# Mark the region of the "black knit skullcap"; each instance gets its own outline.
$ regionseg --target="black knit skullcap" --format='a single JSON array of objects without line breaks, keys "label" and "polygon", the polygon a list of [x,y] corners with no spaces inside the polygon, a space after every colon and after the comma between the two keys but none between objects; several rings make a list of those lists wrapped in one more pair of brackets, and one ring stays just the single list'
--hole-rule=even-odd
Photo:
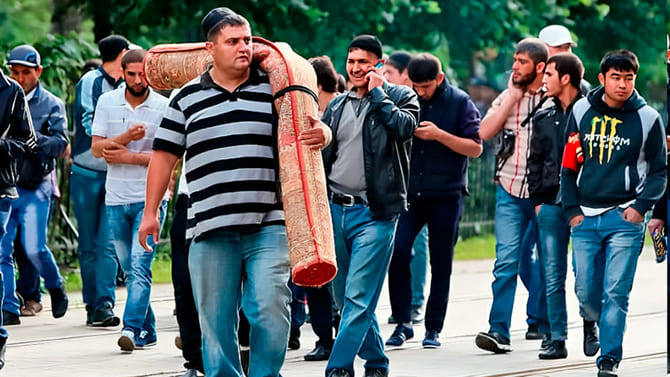
[{"label": "black knit skullcap", "polygon": [[202,20],[201,25],[204,38],[207,39],[209,32],[219,23],[229,17],[233,15],[238,15],[233,11],[226,7],[220,7],[212,9],[208,12],[206,16]]}]

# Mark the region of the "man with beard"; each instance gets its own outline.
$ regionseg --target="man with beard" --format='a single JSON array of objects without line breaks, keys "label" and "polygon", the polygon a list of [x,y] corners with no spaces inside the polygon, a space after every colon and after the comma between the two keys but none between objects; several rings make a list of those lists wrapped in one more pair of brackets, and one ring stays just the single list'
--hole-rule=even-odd
[{"label": "man with beard", "polygon": [[[496,239],[496,259],[493,271],[494,280],[492,284],[493,300],[489,318],[490,327],[488,332],[481,332],[476,337],[476,344],[479,348],[496,353],[503,353],[511,351],[509,330],[522,250],[522,240],[530,222],[536,218],[529,196],[526,168],[533,125],[532,115],[542,106],[545,98],[542,91],[543,72],[548,55],[547,48],[543,42],[534,38],[528,38],[519,42],[514,53],[513,73],[509,80],[507,90],[503,91],[493,103],[487,114],[481,122],[480,133],[481,140],[489,140],[501,131],[504,142],[497,159],[496,170],[497,189],[494,231]],[[548,325],[540,323],[540,331],[548,333]]]},{"label": "man with beard", "polygon": [[[104,94],[99,98],[92,126],[92,153],[95,158],[103,157],[108,163],[105,201],[112,241],[122,268],[128,277],[127,284],[128,295],[123,318],[123,328],[118,343],[123,352],[146,348],[156,344],[155,318],[149,300],[152,280],[151,267],[154,253],[145,251],[139,244],[138,231],[144,208],[144,199],[147,168],[151,155],[153,139],[168,104],[167,99],[151,90],[144,75],[142,60],[147,52],[136,49],[125,54],[121,62],[126,86]],[[164,216],[167,204],[164,200],[161,209],[161,220]]]}]

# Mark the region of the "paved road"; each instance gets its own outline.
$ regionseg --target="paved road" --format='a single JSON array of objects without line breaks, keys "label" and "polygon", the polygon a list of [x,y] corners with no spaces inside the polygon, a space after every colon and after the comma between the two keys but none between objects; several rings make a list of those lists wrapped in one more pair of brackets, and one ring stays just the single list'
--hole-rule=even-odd
[{"label": "paved road", "polygon": [[[391,377],[443,376],[448,377],[569,377],[596,376],[595,359],[585,357],[581,351],[581,321],[573,292],[574,280],[568,279],[569,334],[568,345],[569,359],[554,361],[542,361],[537,358],[539,341],[525,341],[525,302],[527,295],[522,286],[518,291],[512,323],[512,353],[504,355],[489,354],[474,347],[474,337],[477,332],[487,330],[487,319],[491,300],[492,260],[455,262],[451,294],[445,328],[441,336],[441,349],[425,350],[420,346],[424,329],[420,326],[415,327],[416,338],[407,342],[404,347],[386,351],[391,361]],[[108,376],[129,377],[152,376],[180,376],[183,372],[181,355],[173,344],[178,329],[172,313],[174,306],[171,285],[153,285],[152,304],[157,317],[158,344],[154,349],[125,354],[120,352],[116,344],[120,328],[108,329],[85,327],[85,311],[78,292],[71,295],[72,309],[61,319],[53,319],[48,310],[48,294],[45,298],[46,311],[36,317],[22,318],[22,325],[7,327],[10,334],[7,356],[8,363],[0,375],[15,377],[41,376],[75,377]],[[620,370],[620,377],[645,377],[664,376],[666,368],[666,265],[656,265],[651,249],[646,248],[641,257],[631,299],[627,333],[624,339],[624,358]],[[302,330],[302,349],[288,352],[282,373],[285,377],[304,376],[323,376],[326,362],[304,362],[303,355],[310,351],[316,339],[309,326],[305,325]],[[391,311],[387,292],[385,288],[377,312],[385,339],[392,333],[393,326],[385,323]],[[126,289],[118,289],[118,314],[122,313]],[[356,364],[357,375],[363,375],[363,364],[358,360]]]}]

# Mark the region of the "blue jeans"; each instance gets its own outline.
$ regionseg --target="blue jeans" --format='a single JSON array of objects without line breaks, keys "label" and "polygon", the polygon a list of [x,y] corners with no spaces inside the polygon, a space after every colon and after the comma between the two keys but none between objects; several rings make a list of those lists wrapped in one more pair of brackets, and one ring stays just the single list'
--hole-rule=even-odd
[{"label": "blue jeans", "polygon": [[189,250],[189,268],[202,334],[202,351],[205,374],[209,377],[243,377],[238,350],[238,327],[240,303],[250,325],[250,344],[249,377],[278,376],[286,354],[290,322],[289,303],[291,299],[291,292],[287,285],[290,271],[286,233],[284,225],[262,226],[258,231],[251,233],[228,232],[224,231],[201,240],[193,240]]},{"label": "blue jeans", "polygon": [[494,279],[492,286],[493,300],[489,317],[490,331],[496,332],[509,339],[510,335],[510,326],[518,275],[520,270],[519,266],[522,253],[522,240],[529,224],[535,217],[531,199],[516,198],[505,191],[502,187],[498,186],[496,192],[496,205],[494,225],[494,231],[496,239],[496,258],[493,271]]},{"label": "blue jeans", "polygon": [[338,272],[332,284],[334,301],[341,310],[341,319],[338,333],[326,369],[326,373],[335,368],[347,369],[354,376],[354,360],[357,355],[366,360],[365,367],[388,369],[389,361],[384,352],[384,346],[375,312],[392,253],[395,229],[397,224],[397,216],[381,219],[373,218],[372,213],[366,205],[358,204],[348,207],[330,203],[333,223]]},{"label": "blue jeans", "polygon": [[20,305],[16,293],[16,283],[14,277],[14,270],[13,247],[19,224],[23,230],[21,234],[21,242],[27,256],[30,261],[44,278],[46,288],[51,289],[62,287],[63,280],[59,272],[55,259],[46,244],[47,240],[47,226],[52,188],[51,181],[44,181],[36,190],[30,190],[18,187],[19,198],[11,202],[11,210],[5,233],[0,242],[0,262],[4,278],[4,289],[5,293],[3,309],[18,315]]},{"label": "blue jeans", "polygon": [[538,249],[540,262],[544,275],[548,318],[552,340],[563,341],[567,339],[567,315],[565,286],[568,261],[568,245],[570,237],[570,229],[568,220],[560,206],[548,204],[543,204],[537,216],[537,220],[539,228],[541,245]]},{"label": "blue jeans", "polygon": [[429,238],[427,225],[425,225],[419,233],[414,241],[412,259],[410,263],[412,296],[411,303],[412,307],[419,307],[423,306],[425,298],[425,288],[427,271]]},{"label": "blue jeans", "polygon": [[82,294],[84,303],[91,308],[102,308],[107,302],[114,306],[117,268],[116,255],[111,240],[111,232],[106,218],[105,203],[105,188],[106,172],[96,172],[73,165],[70,180],[70,192],[73,208],[77,221],[78,235],[78,252],[82,285]]},{"label": "blue jeans", "polygon": [[[537,242],[539,235],[538,226],[535,216],[530,221],[522,240],[521,253],[519,264],[519,277],[528,292],[528,297],[526,307],[526,313],[527,317],[526,321],[528,325],[537,325],[542,333],[550,333],[547,317],[546,300],[544,278],[538,256],[541,244]],[[537,253],[534,252],[537,245]]]},{"label": "blue jeans", "polygon": [[586,217],[583,222],[572,228],[572,243],[576,277],[575,289],[580,305],[580,312],[585,320],[598,322],[600,331],[600,339],[601,355],[598,362],[605,356],[618,361],[622,359],[622,344],[630,293],[633,282],[638,259],[643,247],[645,223],[631,223],[622,218],[623,209],[616,208],[598,216]]},{"label": "blue jeans", "polygon": [[[4,237],[6,226],[9,219],[11,207],[11,199],[5,198],[0,198],[0,240]],[[3,275],[0,269],[0,342],[6,342],[8,337],[8,333],[2,326],[3,321],[2,312],[3,307],[2,303],[4,300],[4,281]]]},{"label": "blue jeans", "polygon": [[[152,253],[147,251],[139,244],[138,232],[144,209],[144,202],[130,204],[106,206],[106,215],[109,222],[112,242],[116,251],[121,267],[126,275],[127,299],[123,317],[124,329],[131,328],[137,337],[143,329],[150,334],[156,335],[154,314],[150,304],[150,296],[152,280],[151,264],[155,255],[155,243],[150,235],[149,242],[153,249]],[[161,225],[165,216],[167,202],[163,201],[160,207],[160,221]]]}]

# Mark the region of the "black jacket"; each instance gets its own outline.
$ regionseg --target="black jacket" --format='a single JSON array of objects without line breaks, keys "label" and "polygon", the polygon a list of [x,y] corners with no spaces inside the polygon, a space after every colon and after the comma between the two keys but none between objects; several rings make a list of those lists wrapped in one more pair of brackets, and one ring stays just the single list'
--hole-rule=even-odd
[{"label": "black jacket", "polygon": [[[414,138],[410,164],[409,198],[435,199],[449,197],[455,192],[467,192],[467,179],[468,157],[454,151],[437,141]],[[467,94],[461,90],[447,83],[445,79],[428,101],[419,98],[421,109],[419,121],[431,121],[439,128],[455,136],[472,139],[481,142],[478,135],[479,131],[480,116],[476,107]]]},{"label": "black jacket", "polygon": [[576,102],[568,120],[567,130],[568,136],[574,132],[579,134],[584,160],[579,173],[563,166],[561,174],[561,191],[563,208],[568,218],[582,214],[580,206],[595,208],[610,208],[632,201],[631,207],[644,216],[664,194],[667,178],[666,141],[664,129],[660,115],[647,104],[645,100],[634,91],[621,109],[610,108],[603,100],[604,89],[600,87],[589,92],[588,96]]},{"label": "black jacket", "polygon": [[[363,134],[364,162],[367,196],[370,208],[376,218],[386,217],[406,210],[409,173],[409,163],[413,133],[418,123],[419,106],[416,93],[408,87],[384,83],[383,88],[375,88],[368,93],[370,105],[364,121]],[[336,136],[347,95],[340,95],[330,102],[322,117],[322,121],[332,129],[333,137],[332,143],[322,151],[326,176],[330,174],[333,163],[337,159],[338,148]]]},{"label": "black jacket", "polygon": [[22,158],[24,153],[35,151],[37,146],[36,137],[23,91],[19,84],[8,78],[0,70],[0,198],[17,198],[16,184],[18,179],[17,166],[17,161]]},{"label": "black jacket", "polygon": [[575,102],[582,97],[580,92],[570,105],[564,111],[561,107],[560,101],[556,98],[553,99],[554,103],[551,107],[538,111],[534,118],[534,128],[531,138],[530,153],[528,161],[528,180],[530,197],[534,206],[542,204],[560,204],[560,175],[563,152],[567,140],[566,129],[568,117]]}]

